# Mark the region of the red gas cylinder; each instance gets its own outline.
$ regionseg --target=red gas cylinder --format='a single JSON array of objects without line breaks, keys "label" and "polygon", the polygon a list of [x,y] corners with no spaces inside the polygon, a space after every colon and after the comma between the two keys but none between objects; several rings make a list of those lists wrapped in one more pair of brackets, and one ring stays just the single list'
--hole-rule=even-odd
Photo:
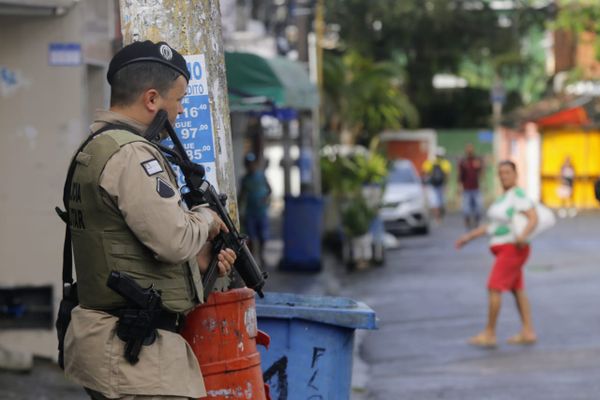
[{"label": "red gas cylinder", "polygon": [[257,343],[268,346],[269,337],[258,330],[253,289],[241,288],[223,292],[215,292],[210,295],[206,303],[198,307],[187,315],[182,335],[192,347],[200,365],[209,399],[240,399],[269,400],[268,391],[265,387],[260,364],[260,355],[257,349]]}]

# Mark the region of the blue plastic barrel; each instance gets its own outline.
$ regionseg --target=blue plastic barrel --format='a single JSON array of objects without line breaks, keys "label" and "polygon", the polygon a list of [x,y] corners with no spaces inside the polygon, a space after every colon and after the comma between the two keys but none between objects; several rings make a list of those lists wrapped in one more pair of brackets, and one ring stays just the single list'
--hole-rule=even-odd
[{"label": "blue plastic barrel", "polygon": [[350,399],[354,335],[355,329],[377,329],[375,312],[363,303],[340,297],[310,296],[282,293],[266,293],[263,299],[256,299],[256,307],[259,329],[267,333],[272,340],[268,350],[260,348],[262,372],[265,383],[269,384],[272,400],[316,399],[341,400]]},{"label": "blue plastic barrel", "polygon": [[321,270],[321,239],[322,223],[323,201],[321,197],[309,195],[302,195],[297,197],[289,196],[285,196],[285,206],[283,216],[283,235],[284,247],[282,260],[280,262],[280,269],[286,270],[307,271],[317,271]]}]

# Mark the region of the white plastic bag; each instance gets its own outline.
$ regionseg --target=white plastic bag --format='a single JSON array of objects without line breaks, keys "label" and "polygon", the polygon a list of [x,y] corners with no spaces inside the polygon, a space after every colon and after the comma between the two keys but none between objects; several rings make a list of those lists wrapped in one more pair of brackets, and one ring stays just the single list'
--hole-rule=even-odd
[{"label": "white plastic bag", "polygon": [[[554,226],[556,222],[556,218],[552,210],[540,203],[535,203],[534,206],[538,219],[537,224],[533,232],[529,234],[528,239],[532,239]],[[524,230],[528,221],[527,217],[521,213],[516,213],[514,216],[512,221],[515,234],[520,235]]]}]

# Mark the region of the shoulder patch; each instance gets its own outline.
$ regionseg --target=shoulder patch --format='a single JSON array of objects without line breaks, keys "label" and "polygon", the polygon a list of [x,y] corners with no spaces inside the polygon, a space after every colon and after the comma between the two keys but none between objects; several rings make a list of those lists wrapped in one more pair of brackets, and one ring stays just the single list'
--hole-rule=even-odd
[{"label": "shoulder patch", "polygon": [[166,181],[159,177],[157,177],[157,184],[156,188],[157,192],[161,197],[166,198],[170,198],[174,196],[175,195],[175,191],[170,184],[166,182]]},{"label": "shoulder patch", "polygon": [[157,174],[163,172],[163,170],[159,162],[155,159],[151,159],[141,163],[141,164],[145,171],[148,176],[152,176]]}]

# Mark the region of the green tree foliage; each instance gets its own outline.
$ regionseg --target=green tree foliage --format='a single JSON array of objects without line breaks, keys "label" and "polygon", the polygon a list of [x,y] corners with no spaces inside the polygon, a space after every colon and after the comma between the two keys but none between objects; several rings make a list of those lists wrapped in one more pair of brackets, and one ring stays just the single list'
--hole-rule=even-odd
[{"label": "green tree foliage", "polygon": [[345,235],[349,237],[358,237],[367,233],[374,217],[377,215],[377,209],[369,206],[363,197],[358,197],[342,208],[341,215],[342,225]]},{"label": "green tree foliage", "polygon": [[321,166],[324,192],[332,194],[338,197],[353,197],[358,195],[364,185],[376,184],[382,185],[388,172],[387,165],[387,160],[373,149],[369,151],[358,151],[364,147],[358,147],[353,151],[342,151],[336,146],[324,148],[324,154],[321,158]]},{"label": "green tree foliage", "polygon": [[406,126],[415,127],[418,123],[418,113],[402,89],[403,75],[402,67],[392,61],[382,62],[375,62],[371,59],[362,56],[354,51],[348,51],[343,56],[327,52],[324,61],[324,89],[326,97],[326,115],[329,122],[330,129],[338,133],[344,132],[349,134],[353,143],[368,143],[376,135],[386,129],[394,129]]},{"label": "green tree foliage", "polygon": [[[408,97],[420,112],[423,125],[432,126],[436,115],[428,109],[436,94],[431,81],[436,73],[460,74],[468,64],[484,80],[484,84],[490,85],[497,73],[503,78],[507,78],[518,72],[522,75],[534,70],[537,79],[539,60],[528,56],[524,48],[526,38],[531,29],[543,27],[552,14],[551,4],[544,8],[535,8],[532,0],[522,0],[515,2],[519,7],[501,11],[493,9],[490,1],[462,0],[328,0],[327,5],[327,22],[339,25],[342,46],[347,49],[353,49],[365,57],[380,61],[403,60],[406,76],[405,86]],[[492,74],[485,75],[485,69],[493,70]],[[539,88],[535,88],[535,97],[539,96]],[[529,70],[531,64],[536,64],[536,68]]]},{"label": "green tree foliage", "polygon": [[364,186],[376,185],[382,187],[388,172],[386,159],[375,151],[377,141],[373,141],[371,148],[368,152],[363,146],[327,146],[324,150],[321,159],[321,168],[324,192],[331,195],[334,199],[340,210],[341,221],[344,232],[348,237],[355,237],[365,234],[368,230],[373,219],[378,214],[380,199],[367,199],[365,195]]},{"label": "green tree foliage", "polygon": [[578,34],[585,32],[591,32],[596,34],[595,40],[596,58],[600,60],[600,3],[596,0],[559,0],[559,11],[556,20],[552,25],[555,29],[561,29]]},{"label": "green tree foliage", "polygon": [[545,33],[541,26],[534,25],[525,33],[518,51],[510,51],[497,55],[489,54],[481,55],[476,62],[471,58],[464,58],[459,67],[458,75],[466,79],[471,88],[489,89],[498,77],[502,79],[505,89],[510,93],[518,93],[520,100],[511,106],[517,106],[523,103],[531,103],[538,100],[543,96],[547,89],[546,55],[544,46]]}]

